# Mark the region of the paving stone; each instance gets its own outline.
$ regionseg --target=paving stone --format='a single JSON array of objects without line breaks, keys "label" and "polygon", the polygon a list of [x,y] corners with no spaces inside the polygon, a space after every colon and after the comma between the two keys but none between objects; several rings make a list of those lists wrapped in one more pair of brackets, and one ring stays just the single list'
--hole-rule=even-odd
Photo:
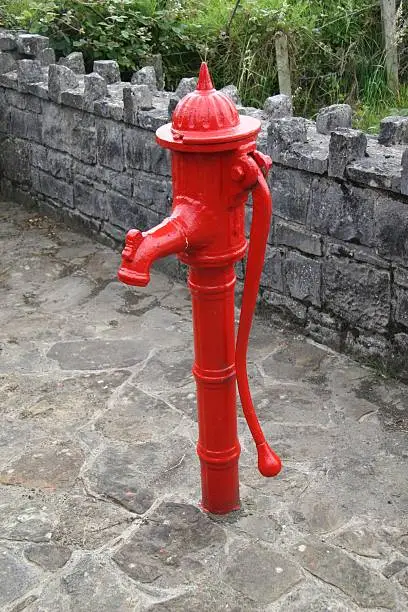
[{"label": "paving stone", "polygon": [[284,612],[289,609],[292,612],[358,612],[360,608],[356,606],[347,598],[341,596],[341,594],[323,583],[318,584],[315,581],[311,582],[304,582],[296,587],[285,597],[280,600],[276,608],[280,612]]},{"label": "paving stone", "polygon": [[408,590],[408,571],[406,571],[401,575],[397,577],[398,581],[404,588]]},{"label": "paving stone", "polygon": [[385,566],[382,570],[383,575],[387,578],[389,578],[400,572],[408,566],[408,561],[401,559],[396,559],[390,563]]},{"label": "paving stone", "polygon": [[[284,468],[277,478],[265,480],[256,470],[256,452],[243,416],[239,411],[241,512],[216,520],[199,512],[200,472],[194,444],[197,438],[190,296],[183,286],[155,272],[147,289],[129,288],[114,281],[120,256],[14,204],[0,203],[0,533],[15,566],[33,577],[19,580],[19,570],[0,580],[0,608],[33,612],[68,610],[209,610],[356,612],[360,607],[406,609],[408,579],[403,565],[408,549],[406,514],[406,387],[295,335],[289,327],[266,325],[258,318],[251,332],[249,376],[264,433],[283,458]],[[332,197],[330,211],[307,210],[308,191],[299,188],[298,206],[291,209],[293,174],[282,172],[288,185],[283,237],[291,242],[296,219],[310,220],[317,235],[319,223],[329,223],[334,245],[345,239],[370,253],[378,243],[390,259],[400,257],[404,247],[386,237],[386,212],[391,205],[386,198],[365,188],[367,204],[364,219]],[[51,160],[41,154],[43,144],[32,151],[39,170],[55,179],[70,183],[77,174],[95,185],[118,181],[113,191],[128,201],[134,184],[155,165],[168,185],[168,169],[163,160],[153,158],[154,134],[128,127],[141,176],[121,185],[120,171],[88,165],[76,158],[75,164],[66,161],[71,156],[72,129],[81,123],[85,131],[93,128],[82,115],[64,106],[68,123],[57,132],[43,129],[55,153]],[[303,533],[324,535],[328,542],[311,541],[314,548],[312,570],[295,549],[295,557],[307,568],[304,576],[287,552]],[[157,505],[163,500],[196,510],[180,529]],[[7,97],[25,130],[31,117],[39,117],[34,109],[28,112],[20,96]],[[336,315],[325,315],[316,308],[303,309],[321,325],[336,332]],[[400,261],[393,276],[396,294],[405,289],[404,268]],[[325,257],[355,259],[323,244]],[[125,548],[124,571],[110,557]],[[147,582],[131,576],[133,559]],[[64,566],[57,550],[74,552]],[[354,265],[375,266],[374,261],[353,261]],[[287,574],[281,558],[292,564]],[[301,250],[295,243],[281,246]]]},{"label": "paving stone", "polygon": [[12,553],[3,548],[0,548],[0,605],[5,606],[17,599],[20,599],[28,591],[35,586],[37,579],[37,573],[25,563]]},{"label": "paving stone", "polygon": [[190,582],[200,575],[204,570],[206,561],[210,559],[217,549],[222,549],[226,540],[224,530],[213,522],[196,507],[185,504],[163,503],[118,551],[114,554],[113,558],[120,568],[132,578],[140,583],[173,586]]},{"label": "paving stone", "polygon": [[[187,466],[186,454],[189,449],[185,440],[173,437],[169,443],[148,442],[141,444],[110,446],[99,455],[97,461],[84,473],[90,484],[91,488],[106,498],[114,500],[128,510],[137,514],[143,514],[150,508],[159,492],[163,492],[165,487],[174,482],[173,492],[183,484],[182,478],[188,479],[186,474],[192,466]],[[166,484],[160,481],[163,476]]]},{"label": "paving stone", "polygon": [[307,540],[298,544],[292,551],[302,565],[311,573],[322,580],[338,588],[353,599],[357,604],[363,607],[382,607],[388,609],[395,609],[395,592],[393,586],[380,574],[368,569],[340,550],[318,541]]},{"label": "paving stone", "polygon": [[194,585],[181,595],[177,595],[159,603],[155,603],[147,608],[147,612],[184,612],[187,610],[190,612],[212,612],[216,611],[237,612],[251,611],[252,612],[261,611],[261,607],[256,606],[252,600],[239,594],[223,582],[218,582],[215,577],[211,577],[211,584],[206,583]]},{"label": "paving stone", "polygon": [[[76,564],[72,571],[61,579],[61,596],[67,603],[67,610],[97,610],[101,612],[129,612],[140,609],[140,598],[136,591],[128,587],[121,579],[119,573],[107,559],[94,559],[86,557]],[[55,605],[59,601],[55,595],[55,599],[51,602]]]},{"label": "paving stone", "polygon": [[106,412],[95,422],[95,427],[103,432],[105,436],[115,440],[138,443],[155,439],[160,440],[165,435],[170,435],[179,424],[182,418],[178,412],[168,406],[165,402],[134,387],[129,387],[119,396],[118,405]]},{"label": "paving stone", "polygon": [[19,485],[28,488],[57,489],[70,487],[75,481],[84,460],[83,452],[71,442],[54,441],[38,448],[34,448],[17,459],[4,471],[0,473],[0,482],[9,485]]},{"label": "paving stone", "polygon": [[292,378],[300,380],[312,371],[316,373],[320,370],[326,360],[330,359],[330,355],[324,347],[319,347],[304,340],[282,342],[274,352],[263,361],[263,368],[266,374],[276,380]]},{"label": "paving stone", "polygon": [[54,528],[52,538],[55,543],[65,548],[90,550],[98,548],[117,538],[131,524],[133,517],[123,508],[118,507],[118,505],[90,497],[86,497],[82,494],[75,493],[69,498],[63,498],[59,508],[59,516]]},{"label": "paving stone", "polygon": [[374,558],[380,558],[384,553],[384,543],[380,540],[376,534],[371,531],[366,527],[359,527],[361,528],[352,529],[342,532],[335,537],[333,541],[336,545],[360,556]]},{"label": "paving stone", "polygon": [[147,356],[146,348],[140,345],[140,342],[126,339],[122,340],[113,340],[92,339],[85,341],[58,342],[48,351],[48,357],[56,360],[62,369],[69,370],[102,370],[111,367],[129,367],[139,362]]},{"label": "paving stone", "polygon": [[[324,495],[320,500],[316,500],[316,495],[314,492],[309,495],[307,494],[294,504],[292,512],[294,522],[299,528],[314,534],[321,534],[334,531],[340,527],[349,518],[339,504],[336,504],[335,499],[325,499]],[[336,538],[336,544],[338,543]]]},{"label": "paving stone", "polygon": [[34,545],[30,546],[24,550],[24,554],[27,559],[33,563],[37,564],[45,570],[54,571],[59,569],[67,563],[71,556],[71,550],[67,547],[51,544],[46,544],[42,545]]},{"label": "paving stone", "polygon": [[268,604],[275,601],[292,588],[302,579],[302,574],[294,563],[273,549],[257,543],[249,545],[228,561],[224,576],[225,581],[237,591],[249,597],[256,602],[263,604]]},{"label": "paving stone", "polygon": [[12,541],[43,543],[47,543],[51,540],[55,522],[55,514],[51,513],[46,509],[40,509],[36,503],[35,507],[26,500],[18,500],[15,504],[10,504],[11,507],[6,508],[2,508],[1,532],[4,539]]}]

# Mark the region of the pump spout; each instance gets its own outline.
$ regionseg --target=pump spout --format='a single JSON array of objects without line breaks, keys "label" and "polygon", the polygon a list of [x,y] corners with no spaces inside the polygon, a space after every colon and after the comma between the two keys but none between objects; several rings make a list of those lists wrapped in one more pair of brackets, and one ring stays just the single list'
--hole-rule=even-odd
[{"label": "pump spout", "polygon": [[187,197],[179,196],[175,199],[173,213],[161,223],[152,229],[142,232],[136,229],[132,229],[126,234],[125,247],[122,253],[122,262],[118,274],[118,279],[128,285],[145,286],[150,282],[150,268],[153,262],[168,255],[181,253],[187,250],[195,250],[204,247],[210,243],[214,236],[214,221],[213,214],[202,203]]},{"label": "pump spout", "polygon": [[152,229],[142,232],[136,229],[132,229],[127,233],[124,250],[122,252],[122,262],[118,274],[118,279],[128,285],[145,286],[150,282],[150,268],[153,262],[160,258],[164,257],[171,254],[176,254],[186,250],[188,243],[187,237],[181,225],[177,224],[177,219],[170,217]]}]

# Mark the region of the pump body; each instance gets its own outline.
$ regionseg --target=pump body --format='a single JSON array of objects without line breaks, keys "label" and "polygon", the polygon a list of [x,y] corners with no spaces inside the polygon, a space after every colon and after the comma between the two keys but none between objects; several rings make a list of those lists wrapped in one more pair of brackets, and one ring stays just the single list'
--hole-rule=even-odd
[{"label": "pump body", "polygon": [[[238,460],[241,451],[237,434],[236,387],[237,378],[244,413],[258,449],[258,467],[265,476],[277,475],[281,466],[279,458],[267,445],[253,407],[246,374],[246,352],[270,224],[271,198],[264,176],[270,167],[270,159],[256,151],[256,137],[260,128],[259,120],[239,116],[233,103],[223,94],[214,90],[206,64],[202,64],[196,91],[180,101],[174,112],[172,123],[159,128],[156,134],[158,143],[172,151],[173,204],[171,216],[147,233],[132,229],[128,232],[118,277],[127,284],[143,286],[149,282],[150,265],[158,258],[174,253],[189,266],[188,283],[192,297],[195,360],[193,370],[196,381],[199,436],[197,450],[201,465],[202,507],[209,512],[223,514],[239,508]],[[247,251],[245,232],[245,206],[250,190],[253,194],[254,210],[238,337],[236,344],[234,312],[235,263],[243,258]]]}]

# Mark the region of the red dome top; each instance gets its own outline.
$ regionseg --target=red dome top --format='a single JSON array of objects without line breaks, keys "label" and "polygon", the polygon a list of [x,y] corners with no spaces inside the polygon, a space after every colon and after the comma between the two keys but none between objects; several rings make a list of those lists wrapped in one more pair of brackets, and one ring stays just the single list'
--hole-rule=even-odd
[{"label": "red dome top", "polygon": [[196,90],[182,98],[176,107],[172,119],[172,128],[173,134],[179,133],[185,135],[186,132],[194,132],[199,133],[206,132],[207,136],[209,131],[229,131],[239,125],[240,120],[238,112],[235,105],[230,98],[221,92],[215,91],[206,63],[202,63]]},{"label": "red dome top", "polygon": [[222,146],[223,150],[235,148],[235,141],[255,137],[260,129],[260,120],[250,117],[240,116],[234,103],[228,96],[221,92],[215,90],[206,63],[202,63],[196,90],[190,93],[180,100],[173,113],[172,123],[160,127],[156,133],[157,140],[162,146],[175,150],[185,150],[185,146],[216,145]]}]

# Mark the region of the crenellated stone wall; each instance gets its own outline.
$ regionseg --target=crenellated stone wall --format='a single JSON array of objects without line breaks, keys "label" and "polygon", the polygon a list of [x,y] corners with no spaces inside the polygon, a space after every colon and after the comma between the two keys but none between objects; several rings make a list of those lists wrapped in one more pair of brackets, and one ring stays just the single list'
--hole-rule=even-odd
[{"label": "crenellated stone wall", "polygon": [[[234,99],[242,113],[258,116],[263,121],[258,147],[272,156],[274,164],[270,179],[275,207],[263,276],[260,303],[269,315],[276,312],[290,318],[315,340],[365,359],[369,358],[408,378],[408,152],[408,119],[400,117],[384,119],[378,139],[351,128],[351,108],[344,104],[322,109],[315,122],[293,116],[290,101],[283,96],[271,96],[262,110],[241,107],[235,87],[229,85],[224,91]],[[183,79],[175,93],[163,91],[163,76],[159,55],[133,76],[131,83],[121,82],[118,66],[114,61],[95,61],[92,74],[85,74],[82,54],[74,53],[56,63],[48,38],[19,32],[1,31],[0,36],[0,168],[2,197],[38,205],[45,213],[67,220],[113,244],[122,243],[125,231],[131,227],[145,229],[159,222],[169,210],[171,199],[171,179],[168,153],[155,144],[154,131],[167,121],[178,100],[195,87],[196,79]],[[174,258],[163,263],[172,275],[182,271]],[[238,275],[242,280],[243,266],[238,266]]]}]

